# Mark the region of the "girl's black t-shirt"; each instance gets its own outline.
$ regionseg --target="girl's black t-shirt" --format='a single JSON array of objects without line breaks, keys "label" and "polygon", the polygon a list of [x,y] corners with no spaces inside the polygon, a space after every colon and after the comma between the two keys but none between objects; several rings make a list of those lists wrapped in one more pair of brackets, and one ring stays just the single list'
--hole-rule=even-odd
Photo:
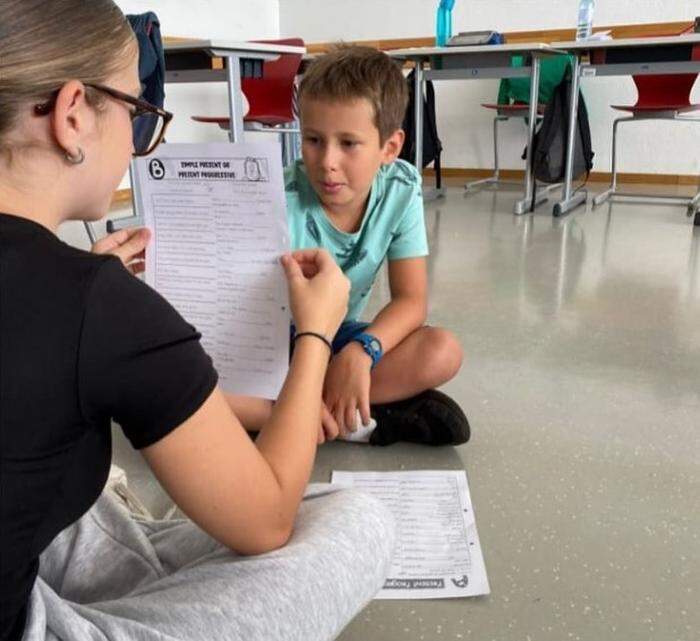
[{"label": "girl's black t-shirt", "polygon": [[158,441],[191,416],[210,395],[217,383],[217,374],[199,342],[200,336],[159,294],[128,272],[117,258],[91,254],[66,245],[41,225],[20,217],[0,214],[0,641],[21,638],[28,599],[39,569],[39,555],[60,531],[81,517],[93,504],[105,486],[111,461],[111,420],[119,424],[134,447],[143,448]]}]

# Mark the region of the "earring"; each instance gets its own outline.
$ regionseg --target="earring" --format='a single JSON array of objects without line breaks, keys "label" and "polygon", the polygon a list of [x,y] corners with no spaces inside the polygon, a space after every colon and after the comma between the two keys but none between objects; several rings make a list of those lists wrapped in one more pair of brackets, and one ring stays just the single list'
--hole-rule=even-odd
[{"label": "earring", "polygon": [[65,157],[68,162],[75,165],[81,164],[85,160],[85,155],[82,149],[78,147],[78,152],[77,156],[72,156],[69,152],[65,152]]}]

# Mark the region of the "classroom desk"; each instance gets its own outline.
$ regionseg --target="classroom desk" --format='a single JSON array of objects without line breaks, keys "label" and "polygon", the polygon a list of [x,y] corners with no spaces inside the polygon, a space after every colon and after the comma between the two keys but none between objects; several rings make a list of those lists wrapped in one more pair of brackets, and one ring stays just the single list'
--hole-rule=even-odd
[{"label": "classroom desk", "polygon": [[[166,44],[164,48],[166,70],[165,82],[191,83],[219,81],[228,82],[230,127],[229,134],[231,142],[242,141],[244,129],[241,82],[241,77],[261,77],[263,72],[263,61],[275,59],[284,53],[305,54],[306,48],[302,47],[268,43],[201,40],[172,44]],[[223,68],[215,69],[213,63],[214,58],[220,58],[224,60]]]},{"label": "classroom desk", "polygon": [[[570,103],[570,110],[565,180],[562,190],[562,199],[554,205],[553,216],[562,216],[587,201],[587,190],[582,190],[572,195],[572,183],[574,148],[580,81],[581,77],[686,73],[700,73],[700,34],[689,35],[648,38],[637,38],[597,41],[555,42],[550,46],[574,55],[574,68],[572,82],[572,99]],[[693,200],[692,208],[696,207],[698,203]]]},{"label": "classroom desk", "polygon": [[[529,210],[532,203],[532,191],[531,170],[529,158],[535,131],[539,84],[540,60],[543,56],[558,53],[551,46],[540,43],[522,43],[516,44],[449,47],[432,47],[386,50],[387,55],[399,60],[407,60],[415,63],[415,78],[414,95],[419,96],[423,95],[423,85],[426,80],[455,80],[531,76],[530,102],[526,168],[524,183],[524,197],[515,204],[514,213],[521,214]],[[415,163],[420,170],[422,164],[423,100],[415,100],[415,113],[416,148]],[[512,57],[516,55],[523,55],[526,59],[523,67],[512,67]],[[548,188],[537,192],[536,203],[546,200]],[[425,68],[426,64],[430,64],[430,69]]]}]

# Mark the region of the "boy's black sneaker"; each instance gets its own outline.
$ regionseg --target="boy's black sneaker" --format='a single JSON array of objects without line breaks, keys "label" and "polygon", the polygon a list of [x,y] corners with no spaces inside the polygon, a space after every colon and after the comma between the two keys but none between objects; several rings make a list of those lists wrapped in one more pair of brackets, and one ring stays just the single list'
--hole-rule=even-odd
[{"label": "boy's black sneaker", "polygon": [[467,418],[457,403],[445,394],[433,389],[431,389],[405,400],[371,406],[371,415],[377,422],[377,426],[370,436],[370,443],[374,445],[389,445],[399,441],[403,441],[431,445],[457,445],[467,442],[470,437],[470,428]]}]

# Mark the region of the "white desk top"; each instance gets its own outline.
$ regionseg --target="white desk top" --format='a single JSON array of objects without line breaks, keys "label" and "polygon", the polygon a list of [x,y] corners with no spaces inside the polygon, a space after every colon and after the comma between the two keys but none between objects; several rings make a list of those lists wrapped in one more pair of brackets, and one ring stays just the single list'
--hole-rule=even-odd
[{"label": "white desk top", "polygon": [[188,42],[167,44],[163,47],[165,52],[182,52],[203,51],[215,56],[225,56],[228,54],[247,54],[251,57],[256,57],[255,54],[303,54],[307,51],[305,47],[268,43],[227,41],[219,40],[194,40]]},{"label": "white desk top", "polygon": [[572,51],[596,49],[631,48],[653,46],[667,46],[691,44],[700,44],[700,33],[691,33],[693,34],[659,37],[618,39],[558,42],[551,43],[551,47],[568,51]]},{"label": "white desk top", "polygon": [[391,57],[402,59],[419,59],[437,56],[445,56],[463,54],[468,54],[489,53],[494,54],[508,52],[512,53],[525,52],[546,52],[551,50],[553,46],[543,43],[522,43],[518,44],[485,45],[473,46],[424,47],[387,50],[384,52]]}]

